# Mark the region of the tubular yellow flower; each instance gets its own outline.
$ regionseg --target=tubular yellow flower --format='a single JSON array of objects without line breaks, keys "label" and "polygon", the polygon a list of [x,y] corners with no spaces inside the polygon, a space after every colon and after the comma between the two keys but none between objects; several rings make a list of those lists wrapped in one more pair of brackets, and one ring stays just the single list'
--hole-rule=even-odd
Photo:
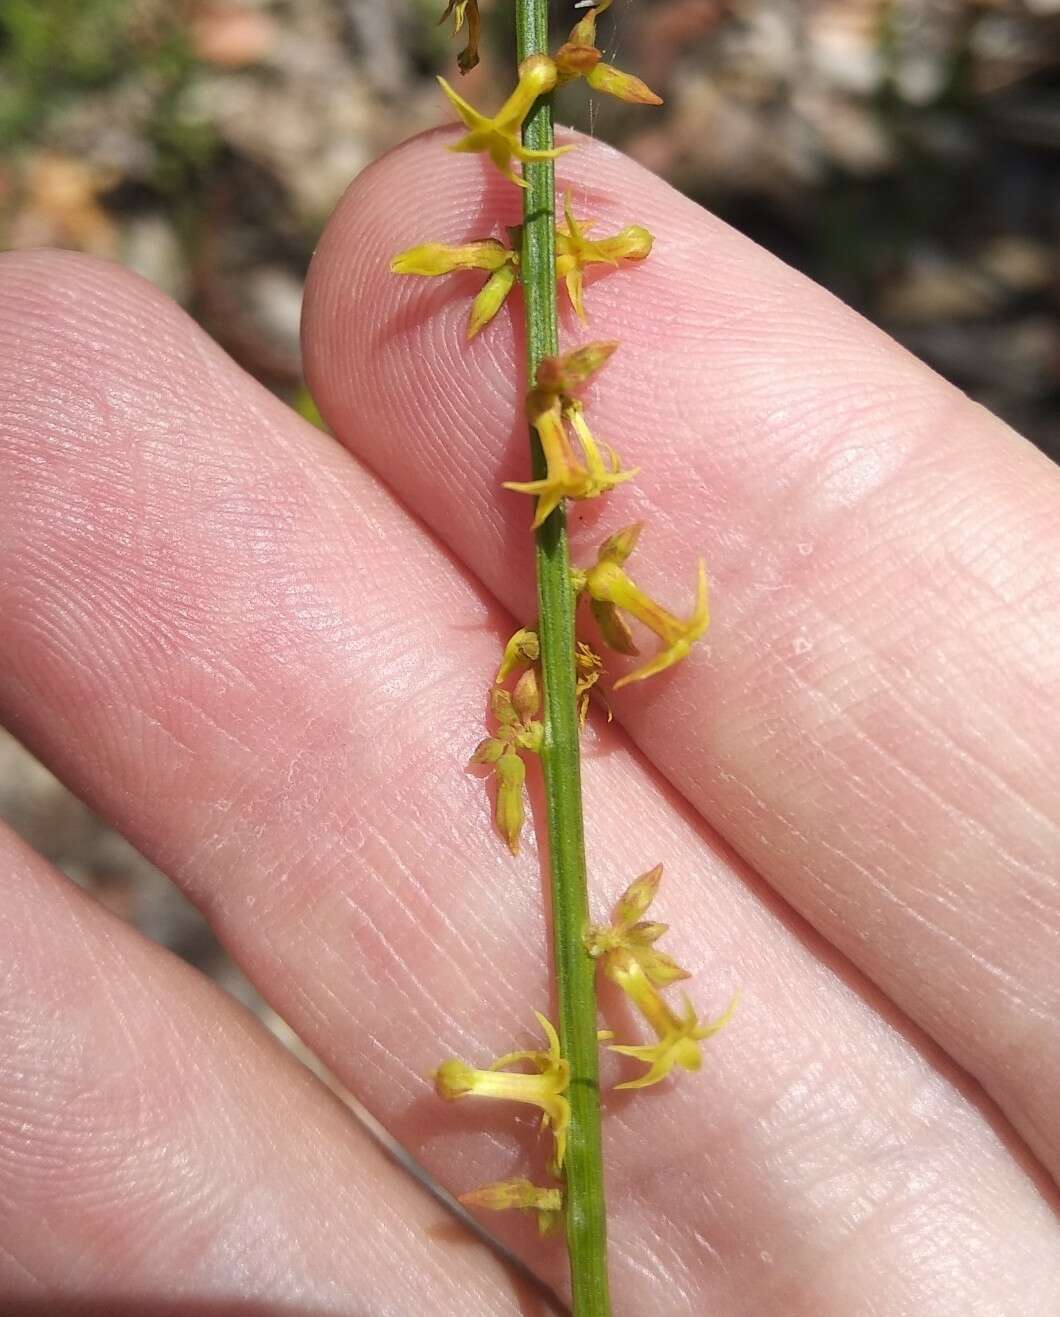
[{"label": "tubular yellow flower", "polygon": [[524,121],[539,97],[555,88],[557,76],[556,64],[545,55],[531,56],[520,67],[517,87],[495,116],[489,117],[482,114],[461,97],[444,78],[438,77],[438,81],[457,114],[469,130],[466,136],[449,148],[453,152],[487,153],[499,172],[520,188],[528,185],[512,171],[512,158],[522,162],[554,159],[570,150],[571,146],[541,150],[523,147],[520,134]]},{"label": "tubular yellow flower", "polygon": [[670,956],[656,949],[653,944],[667,931],[667,925],[641,920],[656,896],[663,871],[661,864],[634,880],[615,904],[610,925],[589,927],[584,939],[586,948],[592,957],[599,958],[619,950],[627,952],[641,967],[651,984],[662,987],[690,976],[689,972],[680,967]]},{"label": "tubular yellow flower", "polygon": [[662,105],[662,100],[643,81],[604,62],[600,51],[596,46],[596,18],[611,6],[612,0],[602,0],[572,28],[567,42],[556,52],[555,59],[558,71],[558,86],[583,76],[592,88],[630,103],[654,105]]},{"label": "tubular yellow flower", "polygon": [[735,996],[718,1020],[701,1023],[691,1003],[685,998],[682,1016],[674,1013],[658,992],[635,957],[629,950],[617,949],[606,953],[604,960],[605,972],[632,1000],[656,1034],[658,1042],[652,1045],[610,1045],[609,1050],[643,1061],[649,1066],[648,1071],[637,1079],[616,1085],[617,1089],[635,1089],[651,1086],[667,1077],[676,1064],[689,1072],[701,1068],[702,1058],[699,1043],[713,1036],[729,1021],[739,999]]},{"label": "tubular yellow flower", "polygon": [[706,631],[710,621],[706,570],[704,561],[699,562],[696,602],[692,613],[686,620],[676,617],[640,589],[624,570],[623,563],[632,551],[642,527],[638,524],[611,537],[602,545],[595,566],[575,574],[575,588],[589,596],[592,611],[609,645],[621,653],[637,653],[631,634],[617,610],[621,609],[639,620],[663,641],[663,648],[652,660],[615,682],[614,689],[645,679],[672,666],[687,656],[693,643]]},{"label": "tubular yellow flower", "polygon": [[536,1213],[539,1231],[542,1237],[554,1230],[559,1223],[562,1213],[562,1190],[558,1187],[549,1188],[536,1186],[524,1178],[514,1178],[492,1183],[459,1196],[458,1201],[465,1205],[495,1210],[517,1209]]},{"label": "tubular yellow flower", "polygon": [[573,214],[570,191],[565,194],[564,205],[566,229],[556,229],[556,265],[557,277],[563,278],[572,307],[582,322],[586,320],[583,297],[583,269],[590,264],[608,264],[617,267],[620,260],[643,260],[650,254],[653,242],[652,235],[643,227],[631,226],[608,238],[593,240],[586,237],[586,229],[592,225],[588,222],[579,223]]},{"label": "tubular yellow flower", "polygon": [[[504,488],[537,496],[538,501],[532,528],[536,530],[565,498],[581,500],[594,497],[636,475],[637,469],[623,470],[613,450],[608,449],[612,465],[606,466],[582,413],[581,405],[573,396],[606,362],[618,346],[617,342],[592,342],[562,357],[549,357],[541,360],[536,373],[537,387],[527,395],[527,415],[539,438],[546,463],[546,477],[528,482],[505,482]],[[576,456],[567,433],[568,422],[577,436],[584,460]]]},{"label": "tubular yellow flower", "polygon": [[392,273],[425,276],[436,276],[464,269],[480,269],[493,272],[511,262],[514,253],[496,239],[485,239],[458,245],[450,245],[438,243],[425,243],[405,250],[391,258],[390,267]]},{"label": "tubular yellow flower", "polygon": [[[565,406],[559,394],[547,393],[538,388],[528,396],[528,413],[530,421],[537,432],[545,458],[547,474],[543,479],[526,482],[504,482],[504,488],[536,496],[538,500],[532,527],[535,531],[565,498],[580,500],[592,498],[635,476],[637,469],[622,469],[616,454],[610,449],[611,467],[606,466],[582,415],[581,404],[572,400]],[[566,422],[575,430],[584,458],[584,463],[575,454],[567,434]]]},{"label": "tubular yellow flower", "polygon": [[[542,1126],[551,1126],[555,1145],[554,1167],[557,1171],[562,1167],[565,1155],[567,1130],[570,1122],[570,1105],[565,1095],[570,1079],[570,1064],[561,1056],[558,1035],[546,1017],[535,1010],[535,1015],[546,1037],[548,1050],[517,1051],[501,1056],[486,1070],[474,1069],[458,1059],[446,1060],[434,1073],[435,1089],[439,1096],[450,1101],[469,1096],[516,1101],[534,1105],[542,1109]],[[533,1064],[538,1073],[514,1072],[506,1068],[521,1063]]]}]

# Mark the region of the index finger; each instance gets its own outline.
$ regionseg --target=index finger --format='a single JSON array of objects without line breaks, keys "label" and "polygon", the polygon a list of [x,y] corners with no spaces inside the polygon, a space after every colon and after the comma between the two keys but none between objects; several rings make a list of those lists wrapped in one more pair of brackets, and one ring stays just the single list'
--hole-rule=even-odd
[{"label": "index finger", "polygon": [[[1043,457],[845,307],[616,152],[587,141],[559,165],[560,187],[573,186],[576,210],[599,221],[601,233],[638,222],[656,234],[656,250],[641,267],[601,279],[586,292],[592,338],[621,337],[623,346],[589,396],[593,426],[642,476],[572,515],[575,558],[585,562],[603,535],[639,518],[649,524],[631,568],[640,582],[678,612],[691,601],[696,557],[707,556],[716,617],[707,640],[680,669],[617,696],[615,713],[668,777],[766,878],[985,1085],[1055,1173],[1060,1169],[1060,1042],[1053,1023],[1060,1005],[1056,794],[1060,527],[1057,473]],[[323,238],[309,281],[304,332],[309,376],[322,411],[344,442],[384,477],[504,602],[533,617],[528,500],[499,490],[501,481],[527,478],[517,305],[468,346],[461,341],[473,279],[398,281],[387,269],[392,253],[413,243],[481,238],[516,220],[517,197],[473,160],[446,155],[437,136],[407,143],[357,180]]]}]

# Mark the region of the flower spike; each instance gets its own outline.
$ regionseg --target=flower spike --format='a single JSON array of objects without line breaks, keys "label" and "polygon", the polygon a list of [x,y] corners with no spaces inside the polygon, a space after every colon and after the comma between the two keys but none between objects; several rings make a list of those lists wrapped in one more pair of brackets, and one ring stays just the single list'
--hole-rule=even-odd
[{"label": "flower spike", "polygon": [[[535,1011],[535,1015],[546,1037],[548,1050],[517,1051],[500,1057],[487,1070],[475,1069],[456,1059],[446,1060],[433,1075],[436,1091],[444,1100],[453,1101],[468,1096],[485,1097],[529,1103],[542,1109],[542,1126],[551,1126],[555,1145],[554,1167],[557,1172],[562,1167],[565,1155],[567,1131],[570,1123],[570,1106],[565,1094],[569,1084],[570,1068],[568,1061],[561,1056],[558,1035],[546,1017]],[[525,1062],[536,1067],[538,1073],[514,1072],[506,1067]]]},{"label": "flower spike", "polygon": [[657,1035],[658,1043],[651,1045],[610,1045],[609,1050],[643,1061],[649,1066],[648,1071],[637,1079],[616,1085],[616,1089],[634,1089],[652,1086],[668,1076],[676,1064],[689,1071],[698,1071],[703,1063],[699,1043],[713,1036],[730,1020],[739,998],[735,996],[718,1020],[701,1023],[687,997],[682,1015],[675,1014],[660,995],[635,957],[627,950],[619,949],[609,953],[605,959],[605,972],[633,1001]]},{"label": "flower spike", "polygon": [[514,1178],[492,1183],[458,1196],[458,1201],[465,1205],[493,1210],[516,1209],[535,1213],[538,1221],[539,1232],[543,1237],[557,1228],[562,1215],[562,1190],[558,1187],[549,1188],[536,1186],[524,1178]]},{"label": "flower spike", "polygon": [[465,74],[479,64],[479,41],[481,21],[477,0],[449,0],[448,6],[439,21],[439,25],[445,22],[450,15],[454,15],[454,35],[458,35],[462,29],[466,17],[468,25],[467,47],[458,55],[458,63],[461,73]]},{"label": "flower spike", "polygon": [[643,81],[604,62],[600,51],[596,46],[596,18],[611,6],[612,0],[600,0],[571,31],[567,42],[556,52],[555,59],[559,74],[558,85],[563,85],[579,77],[584,77],[589,86],[596,90],[630,103],[661,106],[662,100]]},{"label": "flower spike", "polygon": [[527,188],[526,182],[513,173],[511,162],[513,158],[522,162],[554,159],[574,148],[570,146],[540,150],[523,147],[520,134],[524,121],[539,97],[555,88],[557,75],[556,65],[545,55],[536,55],[526,60],[520,67],[518,85],[494,117],[483,115],[462,98],[444,78],[438,77],[439,84],[469,132],[449,149],[455,152],[486,152],[502,175],[520,187]]},{"label": "flower spike", "polygon": [[573,573],[575,588],[589,597],[592,611],[608,644],[619,653],[638,653],[631,634],[618,610],[623,609],[655,633],[663,642],[664,648],[650,661],[616,681],[613,689],[650,677],[672,666],[687,656],[693,643],[706,631],[710,620],[706,569],[703,560],[699,564],[696,603],[688,619],[677,618],[640,589],[624,570],[623,564],[633,548],[643,526],[637,524],[609,538],[600,548],[596,565],[586,570]]}]

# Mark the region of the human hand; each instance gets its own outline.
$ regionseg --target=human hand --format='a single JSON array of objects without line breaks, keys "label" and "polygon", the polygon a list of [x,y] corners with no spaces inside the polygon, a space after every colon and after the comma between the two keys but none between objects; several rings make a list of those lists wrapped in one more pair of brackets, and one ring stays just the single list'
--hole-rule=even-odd
[{"label": "human hand", "polygon": [[[637,579],[680,609],[702,552],[713,582],[713,630],[679,669],[614,697],[615,723],[587,733],[585,778],[591,898],[600,916],[635,874],[666,860],[657,912],[706,1012],[741,988],[741,1007],[694,1077],[604,1102],[615,1314],[878,1317],[1052,1314],[1060,1309],[1056,1176],[1060,1166],[1060,885],[1057,872],[1058,474],[1043,457],[835,301],[610,149],[588,142],[558,172],[607,224],[645,223],[660,240],[649,262],[588,287],[589,322],[623,339],[592,408],[601,433],[653,476],[607,496],[607,528],[645,518]],[[48,764],[182,885],[274,1008],[439,1180],[458,1193],[505,1174],[537,1138],[533,1116],[442,1106],[424,1076],[450,1052],[486,1060],[526,1036],[549,995],[542,885],[532,859],[512,860],[492,830],[483,783],[461,769],[481,733],[485,692],[504,638],[534,611],[527,499],[498,488],[526,471],[511,306],[475,343],[459,347],[473,275],[425,284],[389,275],[389,255],[422,239],[461,241],[513,220],[511,190],[475,162],[415,139],[360,176],[325,233],[307,287],[305,346],[311,388],[342,445],[305,425],[236,368],[178,309],[132,275],[67,254],[8,254],[0,262],[0,715]],[[0,840],[0,1292],[13,1312],[215,1313],[527,1314],[540,1303],[379,1153],[328,1094],[216,988],[100,909],[7,833]],[[488,1221],[548,1283],[563,1288],[564,1251],[521,1219]],[[576,560],[585,560],[604,532],[582,507],[571,515]],[[605,1082],[629,1075],[610,1057]]]}]

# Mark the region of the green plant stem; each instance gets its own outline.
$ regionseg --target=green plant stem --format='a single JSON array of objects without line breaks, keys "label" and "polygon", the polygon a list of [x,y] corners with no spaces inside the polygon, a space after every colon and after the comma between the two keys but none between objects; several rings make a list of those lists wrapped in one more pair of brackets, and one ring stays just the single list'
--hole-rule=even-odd
[{"label": "green plant stem", "polygon": [[[607,1317],[610,1312],[607,1271],[606,1228],[600,1122],[595,965],[582,944],[588,917],[575,668],[575,596],[572,588],[565,514],[561,506],[549,516],[536,535],[540,646],[545,696],[544,738],[541,756],[547,805],[558,1017],[562,1052],[571,1064],[571,1122],[566,1155],[566,1228],[574,1312],[577,1317]],[[555,264],[555,187],[552,161],[525,165],[524,223],[521,268],[524,289],[528,378],[532,381],[541,358],[558,352]],[[536,53],[548,53],[548,0],[516,0],[518,61]],[[533,149],[553,147],[551,103],[543,97],[525,123],[524,143]],[[545,461],[535,434],[531,431],[532,461],[535,479],[545,475]]]}]

